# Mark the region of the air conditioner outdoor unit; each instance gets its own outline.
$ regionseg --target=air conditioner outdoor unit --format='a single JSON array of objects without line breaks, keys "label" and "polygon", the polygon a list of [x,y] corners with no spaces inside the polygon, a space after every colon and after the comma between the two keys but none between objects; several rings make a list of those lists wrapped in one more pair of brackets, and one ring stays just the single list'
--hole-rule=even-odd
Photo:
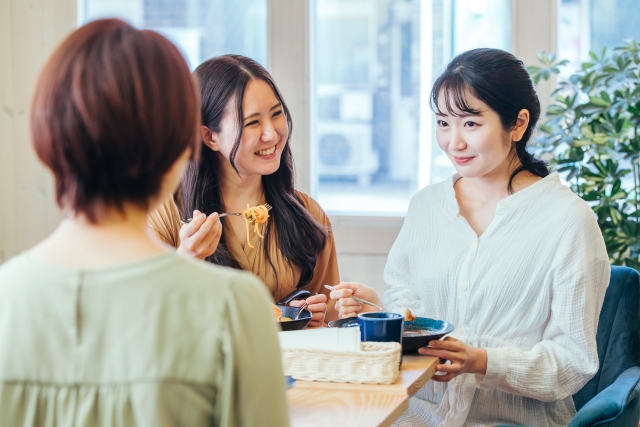
[{"label": "air conditioner outdoor unit", "polygon": [[372,174],[378,170],[379,164],[379,158],[372,146],[372,128],[370,123],[319,121],[317,125],[316,162],[316,171],[320,177],[339,178],[355,177],[360,184],[369,184]]}]

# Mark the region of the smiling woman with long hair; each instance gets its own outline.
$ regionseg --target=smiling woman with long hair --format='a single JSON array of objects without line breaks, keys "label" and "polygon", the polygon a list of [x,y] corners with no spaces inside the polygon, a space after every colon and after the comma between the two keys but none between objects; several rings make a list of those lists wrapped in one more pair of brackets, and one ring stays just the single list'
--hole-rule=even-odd
[{"label": "smiling woman with long hair", "polygon": [[278,340],[268,293],[254,276],[179,256],[148,233],[148,213],[176,190],[189,158],[199,158],[200,102],[196,84],[180,51],[162,35],[145,29],[141,31],[118,19],[97,20],[76,30],[55,50],[39,77],[32,106],[31,123],[33,143],[40,160],[54,173],[58,203],[64,216],[57,229],[40,244],[0,266],[0,425],[25,427],[48,426],[287,426],[288,418]]},{"label": "smiling woman with long hair", "polygon": [[[329,219],[317,203],[309,196],[294,189],[293,159],[290,143],[293,122],[288,108],[269,73],[255,61],[239,55],[226,55],[203,62],[194,72],[199,82],[202,101],[202,160],[189,164],[178,200],[180,213],[172,200],[168,200],[150,217],[150,225],[160,238],[184,252],[216,264],[252,271],[263,281],[276,301],[298,288],[321,294],[307,299],[314,318],[311,325],[320,325],[325,318],[327,292],[323,286],[339,283],[336,253]],[[250,231],[248,239],[245,219],[228,215],[219,222],[217,213],[242,211],[250,206],[266,204],[271,204],[270,217],[262,231],[263,238]],[[193,217],[193,221],[181,228],[179,214],[184,218]],[[301,305],[304,301],[294,301],[292,305]]]}]

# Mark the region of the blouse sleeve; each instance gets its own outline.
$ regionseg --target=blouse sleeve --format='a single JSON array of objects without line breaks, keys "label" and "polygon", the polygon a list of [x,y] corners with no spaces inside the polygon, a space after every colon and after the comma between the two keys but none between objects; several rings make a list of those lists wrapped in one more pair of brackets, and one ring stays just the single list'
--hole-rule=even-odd
[{"label": "blouse sleeve", "polygon": [[171,196],[149,214],[148,221],[148,226],[159,240],[175,248],[180,247],[180,242],[179,231],[181,227],[180,222],[180,215],[177,207]]},{"label": "blouse sleeve", "polygon": [[414,315],[422,317],[428,317],[423,303],[419,296],[415,290],[411,266],[409,260],[409,252],[412,246],[411,237],[415,232],[415,228],[422,224],[414,219],[420,213],[416,211],[420,208],[415,197],[411,202],[406,216],[400,232],[389,253],[388,259],[384,271],[384,282],[391,288],[386,291],[383,297],[384,306],[387,310],[403,314],[408,307]]},{"label": "blouse sleeve", "polygon": [[591,209],[585,204],[584,208],[567,229],[558,246],[556,259],[548,274],[548,279],[552,285],[551,312],[540,342],[529,349],[508,346],[486,349],[488,358],[487,370],[484,376],[476,375],[477,387],[484,389],[495,389],[547,402],[563,399],[578,392],[597,371],[598,367],[596,336],[598,321],[610,275],[610,267],[603,238]]},{"label": "blouse sleeve", "polygon": [[277,326],[273,315],[271,299],[262,283],[254,276],[244,272],[232,285],[226,295],[224,319],[220,336],[220,375],[217,382],[218,388],[215,407],[215,425],[224,427],[257,426],[270,426],[277,427],[290,425],[285,392],[285,383],[277,334]]}]

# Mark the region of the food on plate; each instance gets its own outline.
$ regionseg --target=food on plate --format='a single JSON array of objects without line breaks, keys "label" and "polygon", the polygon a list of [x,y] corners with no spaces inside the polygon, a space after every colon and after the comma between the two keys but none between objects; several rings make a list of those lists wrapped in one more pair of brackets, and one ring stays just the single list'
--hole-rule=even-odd
[{"label": "food on plate", "polygon": [[276,321],[280,322],[282,318],[282,312],[280,308],[275,305],[273,305],[273,309],[275,317],[276,317]]},{"label": "food on plate", "polygon": [[405,312],[405,321],[410,322],[414,321],[416,320],[416,316],[413,315],[411,311],[407,308]]},{"label": "food on plate", "polygon": [[415,329],[411,328],[409,329],[404,329],[403,332],[402,336],[405,337],[413,337],[424,336],[430,334],[430,331],[423,329]]},{"label": "food on plate", "polygon": [[277,323],[278,322],[283,322],[290,321],[293,319],[286,317],[284,317],[283,318],[281,309],[278,306],[274,305],[273,304],[273,308]]}]

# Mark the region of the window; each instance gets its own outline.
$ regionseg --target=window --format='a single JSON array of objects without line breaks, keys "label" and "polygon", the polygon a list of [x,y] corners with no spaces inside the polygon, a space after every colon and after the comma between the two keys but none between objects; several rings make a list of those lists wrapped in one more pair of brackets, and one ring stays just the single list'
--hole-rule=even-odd
[{"label": "window", "polygon": [[267,0],[212,0],[208,1],[198,0],[79,0],[78,5],[78,15],[80,24],[102,17],[120,17],[139,27],[153,29],[163,34],[171,40],[180,48],[192,69],[205,60],[212,57],[230,53],[243,55],[253,58],[265,66],[267,62]]},{"label": "window", "polygon": [[511,46],[511,13],[510,2],[501,0],[496,1],[484,0],[455,0],[453,4],[454,8],[454,54],[458,54],[471,49],[482,47],[491,47],[509,51]]},{"label": "window", "polygon": [[588,53],[591,49],[599,55],[604,47],[610,49],[622,44],[623,40],[631,38],[640,41],[640,28],[637,23],[640,16],[640,3],[636,0],[561,0],[559,4],[558,17],[558,58],[570,60],[570,65],[563,70],[563,74],[568,75],[580,67],[580,63],[588,60]]},{"label": "window", "polygon": [[[226,53],[238,53],[254,58],[272,71],[287,69],[289,74],[275,71],[276,80],[282,88],[295,79],[297,88],[308,73],[281,52],[289,52],[291,45],[281,46],[282,41],[307,29],[297,25],[304,16],[291,12],[304,3],[312,22],[309,49],[311,75],[310,98],[304,97],[300,105],[310,102],[310,116],[305,108],[293,108],[294,126],[306,117],[310,122],[310,144],[302,133],[295,134],[298,165],[310,159],[311,167],[301,171],[311,177],[311,185],[302,188],[314,196],[326,211],[334,215],[357,215],[404,216],[413,193],[427,184],[444,180],[454,172],[453,166],[435,142],[435,122],[429,103],[429,91],[435,78],[454,55],[475,47],[492,47],[511,50],[511,0],[280,0],[276,3],[265,0],[78,0],[79,23],[105,16],[122,16],[137,26],[154,29],[165,34],[181,48],[193,69],[207,58]],[[288,36],[268,40],[267,8],[271,9],[271,31]],[[272,51],[272,64],[267,64],[267,43]],[[290,92],[288,96],[289,106],[296,105]]]},{"label": "window", "polygon": [[429,106],[429,91],[434,79],[454,54],[476,47],[494,47],[510,50],[511,22],[510,0],[315,0],[312,14],[314,22],[312,66],[313,73],[312,126],[313,193],[324,209],[334,214],[404,215],[411,197],[417,190],[427,184],[444,180],[453,173],[453,166],[436,144],[434,136],[434,118]]}]

